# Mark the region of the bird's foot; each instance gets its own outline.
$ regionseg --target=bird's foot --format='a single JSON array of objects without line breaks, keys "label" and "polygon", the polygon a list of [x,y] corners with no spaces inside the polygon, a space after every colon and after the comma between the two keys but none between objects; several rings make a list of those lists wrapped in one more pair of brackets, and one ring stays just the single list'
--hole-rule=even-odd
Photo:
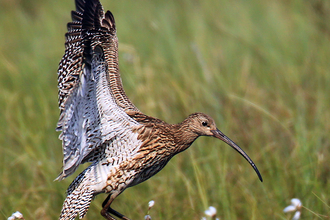
[{"label": "bird's foot", "polygon": [[104,209],[102,209],[101,214],[102,216],[108,220],[117,220],[115,218],[110,215],[110,213],[105,211],[104,213]]},{"label": "bird's foot", "polygon": [[101,211],[101,215],[104,217],[108,220],[115,220],[117,219],[112,216],[113,215],[114,215],[119,218],[123,220],[132,220],[122,214],[118,212],[110,207],[109,206],[107,210],[105,206]]}]

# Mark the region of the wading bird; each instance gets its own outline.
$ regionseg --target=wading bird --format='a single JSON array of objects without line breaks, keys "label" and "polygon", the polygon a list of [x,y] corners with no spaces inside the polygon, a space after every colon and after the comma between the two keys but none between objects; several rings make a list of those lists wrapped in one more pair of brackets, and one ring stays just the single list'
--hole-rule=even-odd
[{"label": "wading bird", "polygon": [[72,11],[72,21],[67,24],[68,31],[66,34],[65,53],[59,65],[58,74],[59,101],[60,115],[57,130],[61,132],[60,137],[63,149],[63,170],[57,179],[61,180],[74,173],[78,166],[88,161],[92,164],[78,175],[68,188],[67,193],[60,216],[60,220],[73,219],[78,216],[82,219],[88,211],[92,198],[101,193],[109,193],[103,204],[102,215],[109,220],[114,220],[114,216],[127,220],[128,218],[114,210],[110,206],[114,199],[127,188],[138,184],[148,179],[160,171],[173,156],[185,150],[200,136],[210,136],[220,139],[238,151],[251,165],[262,181],[261,175],[253,162],[244,151],[220,131],[211,117],[202,113],[196,113],[192,114],[179,124],[169,124],[159,119],[145,115],[137,109],[127,97],[123,88],[118,68],[118,47],[114,17],[110,11],[104,12],[99,0],[75,0],[76,11]]}]

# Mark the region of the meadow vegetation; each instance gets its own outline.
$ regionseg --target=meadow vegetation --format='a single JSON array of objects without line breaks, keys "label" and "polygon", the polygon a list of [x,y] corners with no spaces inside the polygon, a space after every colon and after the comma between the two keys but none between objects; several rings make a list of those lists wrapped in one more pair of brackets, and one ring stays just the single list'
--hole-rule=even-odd
[{"label": "meadow vegetation", "polygon": [[[248,163],[236,152],[219,140],[203,137],[198,139],[191,148],[173,158],[163,171],[144,183],[127,190],[115,200],[112,207],[133,219],[143,219],[150,200],[155,200],[155,205],[149,213],[155,219],[200,219],[209,205],[216,206],[219,218],[229,220],[289,219],[290,215],[283,213],[283,208],[289,204],[291,198],[298,197],[309,210],[302,209],[302,219],[328,219],[330,208],[330,168],[329,164],[330,152],[330,2],[326,0],[255,0],[247,1],[191,0],[119,1],[102,0],[103,7],[112,11],[116,20],[119,40],[120,68],[126,92],[139,109],[145,113],[162,119],[170,123],[178,123],[192,112],[205,112],[215,119],[219,129],[243,148],[257,165],[264,179],[262,184]],[[57,66],[64,52],[64,34],[74,6],[73,0],[55,1],[1,0],[0,7],[0,218],[5,219],[17,210],[23,213],[26,220],[41,219],[46,220],[58,218],[68,185],[79,172],[61,182],[54,181],[61,170],[62,148],[55,129],[59,113],[57,105]],[[92,203],[86,219],[102,219],[99,213],[102,202],[107,195],[98,196]]]}]

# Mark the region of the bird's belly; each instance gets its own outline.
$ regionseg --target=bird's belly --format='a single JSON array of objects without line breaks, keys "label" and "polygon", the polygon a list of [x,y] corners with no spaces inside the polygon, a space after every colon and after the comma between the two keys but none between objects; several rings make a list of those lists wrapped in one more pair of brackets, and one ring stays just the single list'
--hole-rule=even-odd
[{"label": "bird's belly", "polygon": [[154,164],[150,164],[143,166],[136,170],[135,174],[131,182],[128,187],[134,186],[147,180],[162,170],[169,160],[165,160],[161,161],[158,161],[158,162]]},{"label": "bird's belly", "polygon": [[106,183],[102,190],[103,192],[110,193],[114,191],[122,191],[129,187],[133,186],[145,181],[156,174],[161,170],[162,170],[167,163],[171,159],[166,157],[160,158],[156,160],[145,160],[149,157],[145,157],[145,156],[138,159],[136,158],[130,158],[124,161],[121,161],[118,165],[112,166],[114,165],[102,165],[107,167],[107,171],[103,171],[103,173],[107,173],[107,177],[104,181]]}]

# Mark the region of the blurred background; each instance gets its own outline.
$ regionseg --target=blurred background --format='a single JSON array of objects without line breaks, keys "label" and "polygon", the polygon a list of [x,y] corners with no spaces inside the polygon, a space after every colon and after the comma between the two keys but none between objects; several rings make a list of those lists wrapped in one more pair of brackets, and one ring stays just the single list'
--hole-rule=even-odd
[{"label": "blurred background", "polygon": [[[251,167],[239,154],[219,140],[205,137],[200,138],[186,151],[173,158],[163,171],[144,183],[127,190],[115,200],[112,207],[133,219],[143,219],[148,209],[148,201],[155,200],[155,205],[149,213],[155,219],[200,219],[209,205],[216,206],[220,219],[291,219],[292,215],[283,213],[283,209],[295,196],[303,202],[302,219],[329,219],[330,200],[329,196],[330,96],[330,0],[238,0],[234,1],[218,0],[190,0],[118,1],[102,0],[105,10],[111,10],[115,16],[119,41],[119,61],[124,87],[129,97],[142,112],[172,123],[179,123],[189,114],[195,112],[205,112],[214,118],[219,129],[238,144],[256,163],[264,179],[262,184]],[[6,219],[12,212],[20,211],[26,220],[39,219],[57,219],[66,195],[66,189],[73,179],[85,166],[64,181],[53,181],[61,171],[62,161],[61,143],[55,130],[59,114],[57,103],[57,68],[64,51],[66,24],[71,20],[70,11],[75,9],[74,1],[1,0],[0,7],[0,219]],[[102,203],[107,195],[101,194],[94,200],[85,219],[103,219],[100,213]]]}]

